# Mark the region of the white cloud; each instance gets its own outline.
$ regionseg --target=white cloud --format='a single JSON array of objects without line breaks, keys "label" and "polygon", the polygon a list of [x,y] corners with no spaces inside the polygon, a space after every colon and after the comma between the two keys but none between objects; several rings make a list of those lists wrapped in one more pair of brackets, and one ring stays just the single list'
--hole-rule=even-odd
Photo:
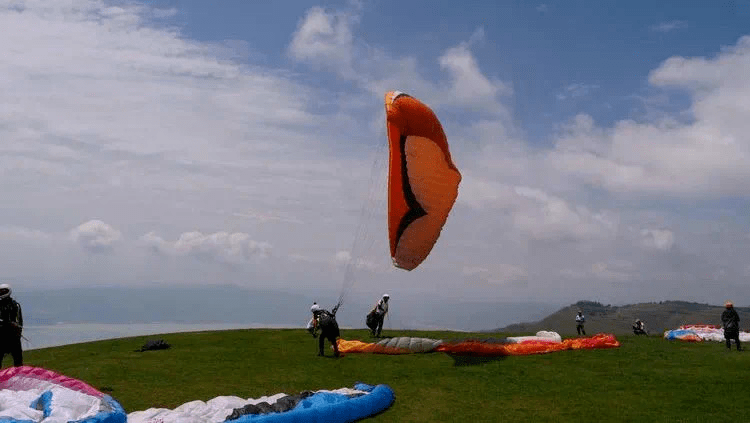
[{"label": "white cloud", "polygon": [[617,221],[606,212],[597,213],[590,211],[587,207],[571,205],[563,199],[546,193],[538,189],[526,187],[516,187],[515,192],[521,197],[526,200],[522,207],[514,215],[514,221],[517,227],[523,230],[535,239],[544,240],[569,240],[576,241],[598,239],[604,239],[613,237],[617,229]]},{"label": "white cloud", "polygon": [[190,256],[205,260],[209,260],[235,264],[245,262],[253,258],[266,258],[271,254],[272,246],[268,243],[251,240],[249,235],[245,233],[238,233],[218,232],[210,234],[204,234],[197,231],[183,233],[173,242],[166,241],[154,233],[148,233],[141,238],[142,242],[155,252],[175,256]]},{"label": "white cloud", "polygon": [[645,247],[665,251],[671,250],[674,245],[675,241],[674,233],[668,229],[642,229],[641,232],[642,242]]},{"label": "white cloud", "polygon": [[452,100],[461,106],[481,108],[493,112],[501,114],[506,112],[506,108],[499,103],[498,97],[512,94],[512,89],[501,81],[492,81],[482,73],[474,56],[469,49],[469,44],[463,44],[447,50],[439,59],[440,66],[450,74],[451,83],[448,92]]},{"label": "white cloud", "polygon": [[632,279],[632,264],[620,262],[616,263],[597,262],[591,265],[589,275],[599,280],[618,281],[622,282],[624,281],[628,281]]},{"label": "white cloud", "polygon": [[348,251],[337,251],[334,259],[337,264],[344,265],[350,262],[351,258],[351,253]]},{"label": "white cloud", "polygon": [[116,243],[121,240],[122,236],[120,231],[105,223],[99,220],[90,220],[81,224],[70,231],[71,239],[79,244],[84,250],[95,253],[104,252],[110,252]]},{"label": "white cloud", "polygon": [[649,28],[653,31],[665,33],[673,31],[678,29],[682,29],[687,28],[688,24],[686,21],[678,20],[668,21],[659,23],[652,26]]},{"label": "white cloud", "polygon": [[556,96],[557,99],[562,101],[563,100],[570,99],[587,96],[590,92],[599,88],[599,85],[595,84],[573,83],[564,87]]},{"label": "white cloud", "polygon": [[447,82],[436,84],[429,81],[424,76],[428,71],[420,72],[415,57],[394,58],[382,49],[366,45],[363,41],[354,38],[352,28],[360,21],[361,7],[355,7],[351,10],[341,11],[328,10],[318,7],[312,7],[300,23],[289,47],[289,54],[295,60],[312,65],[317,69],[329,70],[344,78],[355,81],[379,97],[387,91],[397,89],[414,95],[434,107],[444,104],[456,105],[495,115],[508,116],[508,110],[499,97],[512,95],[512,88],[504,82],[487,77],[480,69],[476,59],[470,49],[471,45],[482,41],[485,37],[483,28],[476,29],[467,41],[447,49],[438,59],[438,64],[448,75]]},{"label": "white cloud", "polygon": [[0,45],[3,96],[0,109],[13,123],[0,129],[4,142],[0,149],[4,179],[10,183],[27,177],[58,176],[52,187],[74,186],[85,180],[87,186],[106,184],[113,179],[102,174],[116,172],[121,183],[145,184],[151,187],[179,184],[172,178],[188,164],[206,172],[198,178],[206,179],[208,171],[262,165],[270,173],[276,172],[274,161],[267,159],[296,144],[315,150],[308,140],[296,131],[301,126],[313,131],[318,122],[307,109],[311,94],[309,90],[290,81],[283,73],[250,68],[217,57],[215,46],[186,40],[173,30],[148,24],[150,8],[129,3],[114,8],[101,1],[72,0],[67,2],[25,2],[22,12],[0,10],[0,24],[5,42]]},{"label": "white cloud", "polygon": [[[748,243],[734,243],[715,227],[747,230],[732,205],[713,203],[726,198],[743,203],[748,195],[750,135],[749,37],[713,57],[668,59],[649,75],[650,88],[669,104],[676,89],[689,94],[688,108],[602,126],[590,115],[579,113],[553,139],[531,142],[512,118],[513,85],[495,76],[503,66],[478,54],[489,32],[480,27],[467,39],[432,45],[438,54],[399,55],[362,37],[366,8],[357,2],[342,10],[311,8],[301,18],[287,50],[288,58],[303,65],[293,71],[260,65],[241,54],[248,45],[193,40],[158,20],[178,16],[180,10],[156,10],[145,3],[72,0],[43,0],[0,5],[0,75],[0,191],[14,203],[0,209],[0,266],[2,273],[59,280],[112,281],[170,280],[188,283],[213,279],[244,284],[290,284],[337,289],[342,267],[356,266],[359,277],[378,286],[490,298],[559,298],[584,292],[594,295],[635,280],[658,281],[649,292],[673,292],[666,281],[699,279],[705,276],[743,274]],[[382,94],[391,88],[409,92],[436,109],[448,133],[454,160],[464,175],[458,201],[431,256],[415,272],[399,272],[390,266],[385,227],[385,192],[366,193],[374,143],[384,143]],[[352,246],[363,201],[375,222],[362,240],[362,252]],[[576,83],[560,88],[566,100],[610,88]],[[93,216],[117,226],[88,222],[69,232],[68,228]],[[307,66],[333,75],[305,83],[321,74],[304,74]],[[85,251],[68,248],[72,236]],[[84,252],[107,250],[110,254],[92,257]],[[636,288],[622,295],[637,298]]]},{"label": "white cloud", "polygon": [[580,178],[582,182],[617,192],[623,192],[716,197],[731,195],[750,196],[749,186],[745,183],[750,177],[750,86],[743,81],[750,70],[750,37],[742,37],[735,46],[726,49],[713,59],[672,57],[652,72],[649,81],[656,86],[682,89],[690,94],[692,101],[689,111],[693,118],[691,122],[684,123],[667,116],[652,122],[621,121],[611,128],[598,128],[589,116],[579,115],[558,139],[555,148],[549,155],[550,165],[565,174]]},{"label": "white cloud", "polygon": [[[0,191],[16,200],[16,207],[5,212],[4,221],[24,221],[26,216],[38,216],[27,225],[54,232],[94,214],[106,221],[130,221],[143,226],[142,234],[153,229],[152,221],[174,234],[190,227],[269,227],[322,221],[314,205],[344,183],[340,181],[354,174],[340,170],[359,167],[359,158],[345,158],[337,146],[351,144],[350,127],[359,127],[355,119],[318,107],[320,101],[329,101],[314,88],[299,84],[284,70],[248,66],[225,58],[225,48],[188,39],[174,29],[153,23],[153,8],[128,1],[110,9],[110,2],[81,0],[26,1],[17,10],[0,7],[0,21],[4,42],[0,44],[0,92],[0,114],[4,122],[0,129]],[[49,209],[49,203],[64,205],[45,215],[35,212]],[[333,125],[343,132],[329,131]]]},{"label": "white cloud", "polygon": [[0,240],[7,240],[11,241],[20,239],[23,240],[47,240],[52,236],[38,229],[33,229],[17,226],[0,226]]},{"label": "white cloud", "polygon": [[338,251],[334,256],[333,263],[334,261],[335,266],[341,269],[348,267],[352,270],[356,269],[360,270],[364,270],[372,272],[384,272],[390,270],[390,267],[385,267],[365,257],[352,258],[350,251]]},{"label": "white cloud", "polygon": [[355,77],[352,65],[353,47],[353,39],[351,27],[358,20],[356,14],[340,12],[330,12],[320,7],[312,7],[306,14],[298,26],[289,47],[289,54],[296,60],[308,63],[319,68],[338,71],[350,77]]},{"label": "white cloud", "polygon": [[478,282],[497,285],[512,284],[528,280],[528,272],[523,268],[513,265],[502,263],[495,263],[490,267],[464,267],[462,272],[467,282],[474,283]]}]

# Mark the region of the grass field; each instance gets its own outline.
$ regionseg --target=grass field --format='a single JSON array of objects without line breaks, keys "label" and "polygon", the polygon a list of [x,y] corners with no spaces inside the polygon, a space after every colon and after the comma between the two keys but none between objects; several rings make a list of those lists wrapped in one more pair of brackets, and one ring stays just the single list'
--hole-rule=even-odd
[{"label": "grass field", "polygon": [[[394,356],[361,354],[349,354],[340,359],[316,357],[317,341],[303,330],[254,329],[211,332],[199,332],[127,338],[27,351],[24,364],[47,368],[84,381],[116,398],[128,412],[153,407],[174,407],[195,399],[206,400],[223,394],[254,398],[280,392],[291,394],[304,390],[328,389],[354,385],[356,381],[391,385],[397,400],[389,410],[368,420],[374,422],[413,422],[576,421],[701,422],[750,421],[747,398],[750,393],[750,353],[725,350],[722,343],[691,344],[665,341],[660,337],[619,337],[621,348],[606,350],[566,351],[534,356],[511,357],[478,363],[457,363],[446,354],[438,353]],[[390,331],[388,336],[416,336],[444,339],[468,336],[464,333],[418,331]],[[162,338],[173,346],[169,350],[134,352],[148,340]],[[342,330],[342,338],[370,341],[366,330]]]}]

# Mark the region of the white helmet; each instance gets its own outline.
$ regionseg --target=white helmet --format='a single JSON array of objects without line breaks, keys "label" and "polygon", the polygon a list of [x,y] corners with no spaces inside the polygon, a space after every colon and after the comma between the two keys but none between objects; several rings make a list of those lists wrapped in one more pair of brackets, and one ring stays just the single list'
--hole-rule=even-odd
[{"label": "white helmet", "polygon": [[390,295],[389,297],[389,294],[386,293],[385,295],[384,293],[382,297],[385,299],[389,299]]},{"label": "white helmet", "polygon": [[316,303],[312,305],[310,310],[314,313],[322,310],[320,306]]},{"label": "white helmet", "polygon": [[4,299],[10,296],[12,290],[9,284],[8,284],[2,283],[4,284],[0,284],[0,299]]}]

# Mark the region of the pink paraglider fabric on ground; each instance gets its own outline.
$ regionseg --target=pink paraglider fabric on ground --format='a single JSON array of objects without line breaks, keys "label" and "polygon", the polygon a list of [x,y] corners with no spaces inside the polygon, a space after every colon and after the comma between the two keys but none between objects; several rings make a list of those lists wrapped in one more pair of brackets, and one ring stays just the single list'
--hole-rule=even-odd
[{"label": "pink paraglider fabric on ground", "polygon": [[96,397],[102,397],[104,394],[82,381],[62,375],[48,369],[24,366],[18,367],[10,367],[0,371],[0,389],[12,389],[18,391],[36,388],[41,385],[60,386],[75,391]]},{"label": "pink paraglider fabric on ground", "polygon": [[99,391],[83,381],[59,374],[48,369],[25,366],[7,368],[0,372],[0,421],[14,423],[42,422],[121,423],[126,422],[127,416],[120,404],[110,396]]}]

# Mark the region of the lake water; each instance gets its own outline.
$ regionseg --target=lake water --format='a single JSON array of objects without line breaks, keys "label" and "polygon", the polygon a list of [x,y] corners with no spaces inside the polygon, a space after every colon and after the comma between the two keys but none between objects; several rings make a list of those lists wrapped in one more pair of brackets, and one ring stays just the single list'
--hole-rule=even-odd
[{"label": "lake water", "polygon": [[[36,349],[71,344],[126,337],[182,332],[205,331],[257,328],[286,328],[290,326],[259,325],[255,324],[189,324],[167,323],[130,324],[70,323],[62,323],[53,325],[25,326],[23,334],[28,339],[22,341],[24,350]],[[299,329],[305,329],[301,325]]]}]

